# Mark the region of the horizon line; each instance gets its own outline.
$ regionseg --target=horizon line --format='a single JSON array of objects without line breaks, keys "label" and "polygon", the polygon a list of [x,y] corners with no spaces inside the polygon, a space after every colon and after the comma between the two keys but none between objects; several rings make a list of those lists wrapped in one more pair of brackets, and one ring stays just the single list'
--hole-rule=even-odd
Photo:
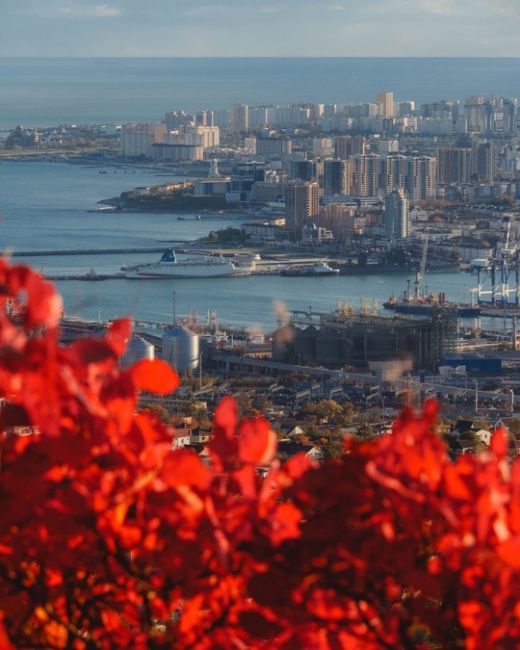
[{"label": "horizon line", "polygon": [[261,55],[256,56],[246,55],[191,55],[187,56],[175,55],[99,55],[91,56],[69,55],[0,55],[0,60],[55,59],[97,60],[116,59],[148,59],[152,60],[165,59],[177,59],[181,60],[192,59],[215,59],[226,60],[230,59],[269,60],[318,59],[328,60],[347,59],[397,60],[408,59],[435,60],[447,60],[451,59],[470,60],[513,60],[520,59],[520,55],[498,56],[464,55],[448,55],[442,56],[414,55],[334,55]]}]

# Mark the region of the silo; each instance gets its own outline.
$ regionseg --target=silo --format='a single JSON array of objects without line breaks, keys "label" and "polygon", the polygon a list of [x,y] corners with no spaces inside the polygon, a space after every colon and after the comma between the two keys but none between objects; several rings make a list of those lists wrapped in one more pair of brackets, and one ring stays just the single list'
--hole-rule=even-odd
[{"label": "silo", "polygon": [[137,335],[133,335],[129,342],[120,362],[122,367],[127,368],[141,360],[146,359],[153,360],[155,355],[155,350],[154,345]]},{"label": "silo", "polygon": [[179,374],[186,372],[186,370],[193,370],[199,366],[199,335],[193,332],[187,328],[179,325],[166,330],[162,338],[162,358],[176,369]]}]

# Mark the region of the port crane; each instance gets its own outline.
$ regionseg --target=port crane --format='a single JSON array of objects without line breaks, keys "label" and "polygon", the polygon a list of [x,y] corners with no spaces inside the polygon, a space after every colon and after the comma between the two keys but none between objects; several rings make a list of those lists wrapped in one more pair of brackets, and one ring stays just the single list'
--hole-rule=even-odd
[{"label": "port crane", "polygon": [[[520,308],[520,259],[519,236],[519,224],[512,221],[512,215],[503,215],[501,226],[501,235],[494,249],[491,257],[484,267],[477,266],[477,286],[471,290],[472,304],[482,304],[484,296],[490,296],[490,302],[494,307],[498,304],[506,308],[510,303],[510,296],[514,296],[514,306]],[[511,286],[512,275],[514,278],[514,285]]]}]

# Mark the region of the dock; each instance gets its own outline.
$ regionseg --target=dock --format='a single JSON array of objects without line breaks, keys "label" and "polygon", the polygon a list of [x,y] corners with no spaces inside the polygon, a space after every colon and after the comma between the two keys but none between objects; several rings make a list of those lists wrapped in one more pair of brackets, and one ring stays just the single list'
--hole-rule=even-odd
[{"label": "dock", "polygon": [[54,281],[100,281],[118,279],[124,279],[125,277],[124,273],[120,272],[108,274],[97,274],[90,272],[85,274],[50,275],[45,276],[47,280]]},{"label": "dock", "polygon": [[[63,256],[94,255],[132,254],[153,253],[163,253],[166,247],[164,244],[160,246],[146,247],[118,248],[98,249],[79,249],[57,250],[16,251],[10,253],[10,257],[40,257]],[[179,243],[187,244],[189,240],[173,240],[168,244]]]},{"label": "dock", "polygon": [[503,306],[498,305],[494,306],[490,305],[485,305],[481,303],[480,306],[480,317],[510,318],[515,318],[520,317],[520,308],[512,305],[501,307]]}]

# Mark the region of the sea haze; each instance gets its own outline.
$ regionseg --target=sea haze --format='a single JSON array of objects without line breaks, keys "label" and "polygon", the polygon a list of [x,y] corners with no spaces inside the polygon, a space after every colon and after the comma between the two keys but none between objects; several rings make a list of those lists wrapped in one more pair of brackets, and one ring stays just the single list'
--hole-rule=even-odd
[{"label": "sea haze", "polygon": [[235,102],[254,104],[317,101],[328,103],[370,101],[382,90],[393,90],[398,100],[413,99],[420,103],[444,98],[461,99],[473,95],[515,96],[520,94],[520,59],[478,58],[145,58],[138,59],[89,58],[0,58],[0,129],[9,129],[19,124],[27,126],[50,126],[62,123],[118,123],[129,121],[160,119],[167,110],[183,109],[191,112],[205,107],[218,109]]}]

